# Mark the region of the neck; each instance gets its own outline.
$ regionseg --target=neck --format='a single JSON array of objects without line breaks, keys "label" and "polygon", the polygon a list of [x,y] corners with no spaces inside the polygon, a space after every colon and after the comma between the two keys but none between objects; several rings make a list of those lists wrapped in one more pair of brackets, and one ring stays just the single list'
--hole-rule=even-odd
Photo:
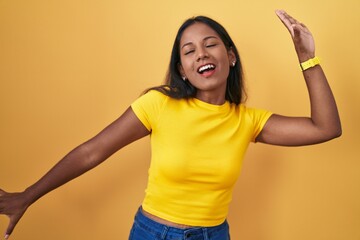
[{"label": "neck", "polygon": [[211,104],[218,105],[222,105],[226,102],[225,98],[225,94],[217,95],[212,94],[208,93],[197,93],[195,97],[196,98],[204,102]]}]

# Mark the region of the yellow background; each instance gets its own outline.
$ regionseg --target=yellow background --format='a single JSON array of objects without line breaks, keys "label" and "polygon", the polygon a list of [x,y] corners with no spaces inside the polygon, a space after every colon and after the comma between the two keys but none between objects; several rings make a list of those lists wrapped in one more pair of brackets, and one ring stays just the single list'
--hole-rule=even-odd
[{"label": "yellow background", "polygon": [[[166,71],[175,34],[184,19],[194,15],[203,14],[214,18],[224,25],[237,44],[244,65],[249,95],[248,105],[269,109],[274,112],[287,115],[309,115],[309,107],[306,90],[289,34],[274,14],[274,9],[283,8],[309,26],[315,36],[317,50],[337,100],[343,124],[343,137],[327,143],[310,147],[287,148],[257,144],[251,146],[247,154],[242,174],[236,187],[229,217],[232,239],[261,240],[360,240],[360,190],[359,131],[360,75],[359,71],[360,41],[360,2],[356,0],[337,1],[333,0],[289,0],[237,1],[233,0],[131,1],[117,0],[89,1],[69,0],[0,0],[0,187],[9,191],[21,191],[40,177],[64,155],[74,147],[91,137],[120,115],[144,89],[161,83]],[[90,239],[127,239],[134,215],[143,198],[149,163],[149,139],[145,138],[127,147],[96,169],[49,194],[32,206],[15,229],[12,239],[65,239],[69,240]],[[7,218],[0,215],[0,233],[6,230]]]}]

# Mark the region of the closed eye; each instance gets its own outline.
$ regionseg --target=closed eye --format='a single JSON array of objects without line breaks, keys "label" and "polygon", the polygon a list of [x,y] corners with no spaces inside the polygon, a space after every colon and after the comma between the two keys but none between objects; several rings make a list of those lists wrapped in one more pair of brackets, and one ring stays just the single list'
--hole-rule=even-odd
[{"label": "closed eye", "polygon": [[211,47],[217,46],[217,44],[210,44],[205,46],[208,48],[212,48]]},{"label": "closed eye", "polygon": [[190,54],[194,52],[194,50],[191,50],[187,51],[183,54],[186,55]]}]

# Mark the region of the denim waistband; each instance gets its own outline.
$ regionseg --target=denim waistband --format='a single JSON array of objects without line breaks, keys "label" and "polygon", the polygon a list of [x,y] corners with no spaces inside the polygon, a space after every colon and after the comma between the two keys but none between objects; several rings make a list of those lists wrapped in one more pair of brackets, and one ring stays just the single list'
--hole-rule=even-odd
[{"label": "denim waistband", "polygon": [[217,226],[209,227],[200,227],[180,228],[172,227],[162,224],[151,219],[144,215],[140,206],[135,217],[135,223],[148,232],[161,237],[161,239],[165,239],[165,236],[184,236],[184,239],[193,239],[190,237],[203,236],[202,240],[203,239],[211,239],[207,236],[215,235],[218,232],[228,229],[228,224],[226,220],[221,224]]}]

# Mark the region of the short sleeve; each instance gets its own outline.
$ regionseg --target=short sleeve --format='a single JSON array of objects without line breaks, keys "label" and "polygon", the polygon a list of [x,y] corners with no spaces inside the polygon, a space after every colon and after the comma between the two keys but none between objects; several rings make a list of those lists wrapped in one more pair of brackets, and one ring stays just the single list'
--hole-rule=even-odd
[{"label": "short sleeve", "polygon": [[264,127],[267,121],[270,117],[272,114],[272,112],[266,110],[253,108],[246,108],[246,112],[248,116],[249,116],[253,126],[253,136],[251,141],[254,142],[255,142],[256,137],[258,136]]},{"label": "short sleeve", "polygon": [[166,101],[168,97],[159,91],[153,90],[150,91],[141,96],[131,104],[131,107],[133,111],[138,118],[149,131],[151,131],[156,123],[164,104]]}]

